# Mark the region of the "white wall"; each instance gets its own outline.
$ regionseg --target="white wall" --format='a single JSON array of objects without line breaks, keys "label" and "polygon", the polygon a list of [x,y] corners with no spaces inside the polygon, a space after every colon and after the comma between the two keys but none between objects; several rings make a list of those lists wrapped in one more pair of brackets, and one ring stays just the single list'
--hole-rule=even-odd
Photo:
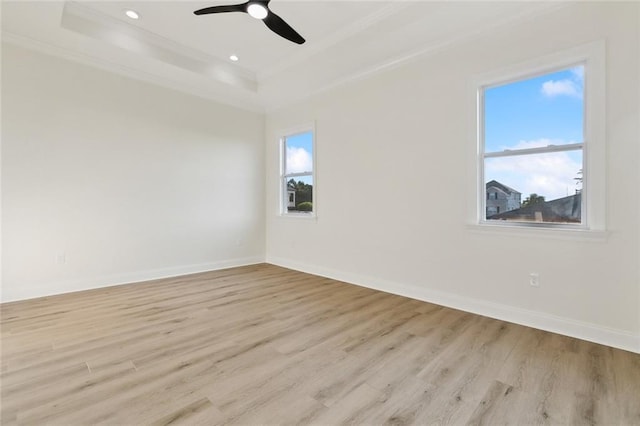
[{"label": "white wall", "polygon": [[264,116],[240,110],[9,45],[3,45],[2,58],[2,302],[255,262],[264,261]]},{"label": "white wall", "polygon": [[[390,70],[324,93],[299,104],[267,115],[267,261],[340,279],[640,352],[639,197],[640,179],[638,169],[640,129],[639,90],[639,4],[580,3],[505,29],[501,28]],[[509,65],[602,39],[607,43],[607,177],[608,239],[600,241],[472,232],[467,227],[470,204],[465,196],[474,171],[468,170],[467,155],[473,132],[468,119],[470,83],[474,77]],[[317,221],[278,218],[279,131],[314,119],[317,131]],[[540,273],[540,288],[529,287],[528,273]]]}]

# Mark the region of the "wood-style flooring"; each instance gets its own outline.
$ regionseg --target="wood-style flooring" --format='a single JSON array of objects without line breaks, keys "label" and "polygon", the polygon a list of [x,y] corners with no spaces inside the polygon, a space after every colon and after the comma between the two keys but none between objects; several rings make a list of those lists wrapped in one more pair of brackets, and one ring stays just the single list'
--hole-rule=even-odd
[{"label": "wood-style flooring", "polygon": [[640,425],[640,355],[294,271],[264,264],[5,304],[1,306],[1,424],[60,425],[274,424],[461,425],[465,424]]}]

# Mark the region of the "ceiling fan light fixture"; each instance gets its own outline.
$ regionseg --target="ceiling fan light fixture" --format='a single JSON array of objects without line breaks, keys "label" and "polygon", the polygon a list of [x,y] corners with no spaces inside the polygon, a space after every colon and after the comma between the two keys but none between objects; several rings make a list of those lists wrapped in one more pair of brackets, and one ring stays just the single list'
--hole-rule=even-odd
[{"label": "ceiling fan light fixture", "polygon": [[250,3],[247,8],[247,11],[250,16],[256,19],[260,19],[260,20],[264,19],[268,15],[268,11],[266,7],[261,4],[255,3]]}]

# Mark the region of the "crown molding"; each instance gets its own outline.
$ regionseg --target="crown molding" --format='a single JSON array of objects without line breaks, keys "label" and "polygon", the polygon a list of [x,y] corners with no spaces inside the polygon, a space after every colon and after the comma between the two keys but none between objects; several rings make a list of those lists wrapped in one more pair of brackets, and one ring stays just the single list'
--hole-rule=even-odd
[{"label": "crown molding", "polygon": [[[542,2],[539,6],[480,29],[470,28],[453,38],[443,39],[420,47],[335,78],[321,80],[301,90],[293,90],[284,78],[278,79],[278,74],[293,68],[303,69],[305,62],[322,52],[411,6],[412,2],[393,2],[355,22],[344,29],[312,45],[300,53],[257,75],[238,67],[232,71],[247,83],[231,84],[201,71],[202,64],[219,62],[223,61],[155,34],[120,21],[110,16],[73,2],[65,2],[65,13],[87,20],[83,25],[90,26],[97,22],[108,26],[102,28],[117,28],[157,49],[158,57],[133,50],[133,53],[177,68],[197,78],[163,75],[163,68],[146,70],[56,44],[2,30],[2,40],[28,49],[63,58],[129,77],[239,108],[260,113],[269,112],[292,105],[314,96],[404,65],[501,28],[512,26],[535,17],[556,11],[571,4],[566,2]],[[177,52],[188,66],[182,66],[162,56],[164,51],[170,57]],[[119,46],[100,37],[92,37],[113,46]],[[84,30],[75,33],[87,36]],[[124,48],[123,52],[132,52]],[[165,74],[173,74],[169,70]],[[72,13],[66,12],[67,7]]]},{"label": "crown molding", "polygon": [[265,109],[255,94],[246,95],[229,93],[229,89],[224,90],[208,87],[204,87],[130,67],[117,62],[107,60],[75,51],[61,46],[2,30],[1,37],[2,42],[10,44],[30,50],[89,66],[148,83],[196,96],[202,98],[253,112],[264,113]]},{"label": "crown molding", "polygon": [[394,2],[354,22],[348,26],[319,41],[311,42],[307,42],[306,50],[302,50],[297,54],[257,74],[257,81],[261,82],[274,76],[289,68],[297,65],[341,42],[348,38],[353,36],[403,10],[410,6],[412,2]]},{"label": "crown molding", "polygon": [[459,34],[457,37],[430,44],[401,54],[397,56],[344,76],[343,77],[322,85],[307,93],[299,93],[287,99],[283,97],[266,103],[265,108],[267,112],[272,112],[312,97],[348,84],[367,79],[375,75],[406,65],[410,63],[436,54],[448,48],[464,43],[500,29],[520,24],[528,20],[569,7],[571,2],[541,2],[537,9],[527,11],[478,30],[470,30]]}]

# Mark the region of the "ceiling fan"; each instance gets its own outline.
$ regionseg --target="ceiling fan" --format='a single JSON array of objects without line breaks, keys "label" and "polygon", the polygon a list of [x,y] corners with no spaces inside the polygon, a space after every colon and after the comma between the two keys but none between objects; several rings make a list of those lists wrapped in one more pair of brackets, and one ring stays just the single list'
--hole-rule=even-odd
[{"label": "ceiling fan", "polygon": [[195,11],[194,15],[201,15],[217,13],[234,12],[242,12],[247,13],[254,18],[262,20],[268,28],[280,36],[298,44],[303,44],[306,40],[281,18],[269,9],[268,5],[271,0],[250,0],[245,3],[233,5],[228,5],[214,6],[201,9]]}]

